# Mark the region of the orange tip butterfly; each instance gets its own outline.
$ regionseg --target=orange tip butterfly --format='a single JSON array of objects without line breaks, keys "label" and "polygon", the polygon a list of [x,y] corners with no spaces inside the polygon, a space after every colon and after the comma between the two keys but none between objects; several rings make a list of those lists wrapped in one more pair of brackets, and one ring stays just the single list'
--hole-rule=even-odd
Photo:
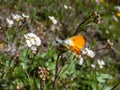
[{"label": "orange tip butterfly", "polygon": [[58,41],[59,44],[63,46],[64,45],[65,46],[72,51],[78,55],[81,54],[81,51],[84,47],[86,43],[86,40],[84,36],[82,35],[76,35],[78,36],[74,36],[72,37],[62,41]]}]

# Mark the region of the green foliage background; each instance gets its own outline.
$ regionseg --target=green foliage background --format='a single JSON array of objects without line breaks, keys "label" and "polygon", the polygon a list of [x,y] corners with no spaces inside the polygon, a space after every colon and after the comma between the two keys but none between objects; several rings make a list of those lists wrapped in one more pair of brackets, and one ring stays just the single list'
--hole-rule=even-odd
[{"label": "green foliage background", "polygon": [[[114,2],[114,0],[106,0],[102,3],[98,4],[93,0],[0,0],[0,24],[2,28],[0,31],[0,47],[1,45],[0,52],[0,90],[16,90],[18,86],[22,84],[23,86],[21,90],[39,90],[41,86],[40,85],[40,79],[38,75],[37,76],[37,71],[39,66],[48,68],[49,72],[49,77],[45,85],[44,90],[52,90],[53,81],[54,79],[55,65],[57,57],[57,50],[53,47],[52,43],[58,38],[63,39],[70,37],[75,31],[80,22],[81,22],[91,15],[95,10],[100,14],[102,19],[100,24],[90,23],[80,28],[80,31],[87,30],[89,31],[83,34],[85,34],[91,49],[95,49],[100,45],[104,45],[106,40],[109,39],[113,42],[114,49],[111,49],[96,51],[96,58],[94,59],[87,58],[82,66],[78,65],[79,61],[74,60],[74,55],[67,53],[66,58],[62,58],[61,63],[62,70],[58,78],[58,90],[112,90],[116,84],[116,90],[120,90],[120,84],[119,86],[120,80],[120,41],[120,16],[117,16],[117,13],[120,13],[115,7],[116,6],[120,5],[119,1]],[[20,27],[16,25],[11,28],[7,28],[3,23],[2,20],[10,16],[13,13],[21,14],[24,13],[30,16],[30,21],[28,27],[22,26]],[[39,48],[38,52],[34,57],[34,55],[29,48],[25,47],[26,48],[19,49],[19,47],[24,46],[25,42],[24,35],[29,32],[33,32],[37,34],[42,40],[42,44]],[[102,69],[97,68],[92,70],[91,65],[97,58],[102,58],[105,62],[106,66]],[[52,23],[47,16],[54,16],[60,23],[55,30],[51,30]],[[6,46],[10,45],[14,46],[7,52],[5,52]],[[63,5],[71,6],[73,9],[66,10]],[[16,59],[16,54],[19,54],[19,58]],[[113,17],[114,15],[117,19],[117,22]],[[15,42],[15,45],[12,44]]]}]

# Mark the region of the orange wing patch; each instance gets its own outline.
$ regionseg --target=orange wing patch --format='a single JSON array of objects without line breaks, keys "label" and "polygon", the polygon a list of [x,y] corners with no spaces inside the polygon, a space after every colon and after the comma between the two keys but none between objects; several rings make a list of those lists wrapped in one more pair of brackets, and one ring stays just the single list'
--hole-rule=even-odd
[{"label": "orange wing patch", "polygon": [[72,44],[68,44],[70,50],[76,53],[76,54],[80,54],[81,53],[81,49],[83,49],[85,45],[86,41],[85,37],[81,35],[77,35],[79,36],[75,36],[68,39],[68,41],[69,39]]}]

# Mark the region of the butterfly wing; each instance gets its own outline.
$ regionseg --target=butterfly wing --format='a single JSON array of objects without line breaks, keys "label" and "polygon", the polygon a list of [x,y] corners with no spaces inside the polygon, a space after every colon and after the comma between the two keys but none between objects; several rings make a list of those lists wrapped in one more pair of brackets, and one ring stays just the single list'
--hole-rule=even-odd
[{"label": "butterfly wing", "polygon": [[75,36],[68,39],[71,41],[68,41],[72,43],[69,43],[69,49],[77,54],[80,54],[81,53],[81,49],[83,49],[85,45],[86,41],[85,37],[82,35],[77,35],[79,36]]},{"label": "butterfly wing", "polygon": [[80,50],[84,48],[86,41],[85,37],[82,35],[77,35],[79,36],[75,36],[71,38],[70,38],[73,43],[73,46],[75,46],[79,48]]}]

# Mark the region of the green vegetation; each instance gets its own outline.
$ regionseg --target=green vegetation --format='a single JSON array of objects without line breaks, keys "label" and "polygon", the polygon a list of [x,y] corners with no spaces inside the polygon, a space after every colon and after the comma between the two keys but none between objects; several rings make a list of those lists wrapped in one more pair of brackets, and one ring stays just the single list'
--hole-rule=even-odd
[{"label": "green vegetation", "polygon": [[[115,0],[53,0],[0,0],[0,90],[120,90],[120,4],[120,0],[113,1]],[[86,39],[85,50],[86,54],[83,55],[83,51],[81,50],[80,55],[76,55],[73,51],[69,50],[64,46],[62,41],[79,34],[83,35]],[[37,36],[31,38],[31,34],[29,33],[33,33]],[[40,40],[37,39],[39,36]],[[34,44],[33,46],[28,46]]]}]

